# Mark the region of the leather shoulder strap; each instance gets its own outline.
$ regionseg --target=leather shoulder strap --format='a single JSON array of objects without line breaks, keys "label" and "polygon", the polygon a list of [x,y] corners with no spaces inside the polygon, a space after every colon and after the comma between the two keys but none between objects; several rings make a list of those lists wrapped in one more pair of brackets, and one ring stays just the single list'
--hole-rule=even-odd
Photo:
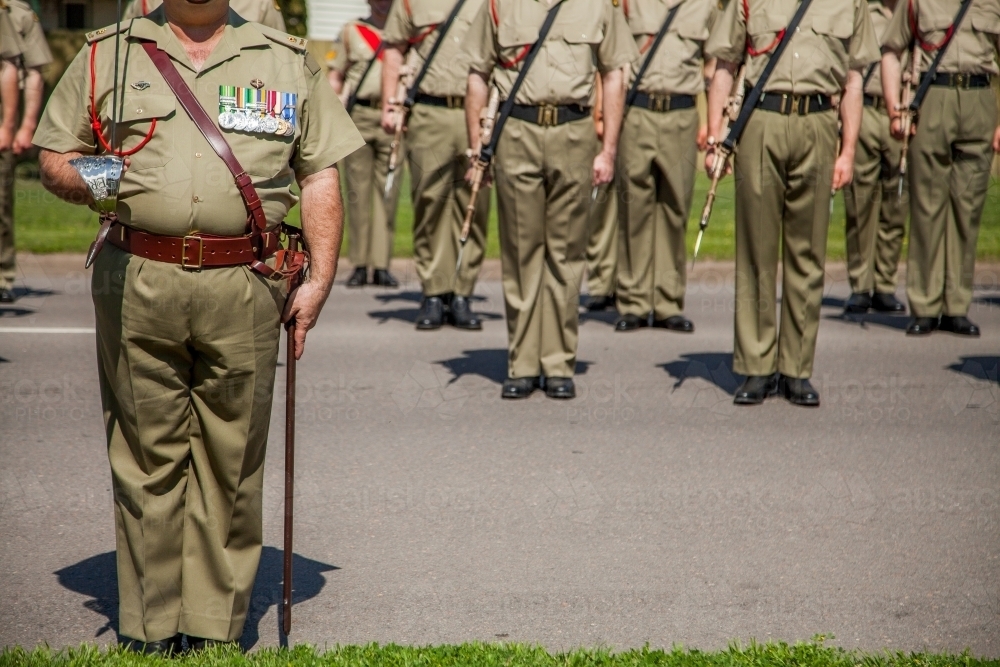
[{"label": "leather shoulder strap", "polygon": [[221,132],[180,75],[167,53],[157,48],[155,42],[143,41],[142,46],[184,109],[208,142],[232,173],[256,230],[262,232],[267,228],[267,222],[258,193],[254,187],[251,179],[241,165]]}]

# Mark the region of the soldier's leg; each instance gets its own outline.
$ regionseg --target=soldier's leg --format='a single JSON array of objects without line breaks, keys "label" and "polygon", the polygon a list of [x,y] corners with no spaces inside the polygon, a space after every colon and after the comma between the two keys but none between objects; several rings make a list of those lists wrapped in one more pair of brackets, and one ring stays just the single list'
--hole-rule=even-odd
[{"label": "soldier's leg", "polygon": [[16,161],[13,152],[8,150],[0,153],[0,290],[7,290],[12,289],[16,274],[16,256],[14,222],[14,180]]},{"label": "soldier's leg", "polygon": [[784,160],[790,148],[784,118],[772,112],[757,112],[750,118],[735,160],[736,198],[736,218],[735,222],[736,250],[735,338],[733,368],[736,373],[751,376],[772,375],[777,369],[776,275],[785,193]]},{"label": "soldier's leg", "polygon": [[659,321],[679,314],[683,311],[686,288],[686,229],[692,201],[697,155],[698,114],[696,109],[686,109],[660,114],[658,121],[659,131],[656,136],[660,145],[655,162],[661,177],[658,181],[657,204],[655,210],[654,270],[655,280],[653,304],[654,318]]},{"label": "soldier's leg", "polygon": [[906,219],[909,209],[909,187],[904,177],[902,195],[899,194],[901,143],[889,135],[889,118],[883,114],[880,131],[883,150],[882,154],[880,174],[881,202],[875,258],[875,291],[884,294],[894,294],[896,290],[898,268],[905,234]]},{"label": "soldier's leg", "polygon": [[345,158],[344,165],[349,233],[349,259],[354,266],[369,266],[372,252],[373,222],[372,200],[374,192],[372,175],[375,163],[374,129],[384,134],[380,127],[372,127],[364,113],[367,109],[359,106],[351,116],[366,142],[361,148]]},{"label": "soldier's leg", "polygon": [[546,257],[543,267],[543,282],[538,306],[541,320],[540,354],[542,373],[547,377],[568,378],[574,376],[578,341],[579,295],[584,270],[593,163],[598,150],[598,145],[591,121],[584,119],[544,130],[545,154],[545,175],[547,195],[543,214]]},{"label": "soldier's leg", "polygon": [[588,270],[588,292],[593,296],[605,296],[614,294],[616,289],[616,281],[618,250],[617,192],[614,181],[599,188],[597,199],[588,215],[588,244],[586,250],[586,262]]},{"label": "soldier's leg", "polygon": [[780,330],[779,334],[778,369],[781,374],[793,378],[809,378],[812,373],[822,300],[827,237],[830,214],[830,201],[837,142],[837,118],[834,110],[801,117],[791,116],[791,133],[795,139],[788,173],[783,226],[783,274]]},{"label": "soldier's leg", "polygon": [[370,258],[372,269],[388,269],[394,248],[395,224],[401,179],[396,179],[388,200],[383,196],[388,172],[388,163],[391,151],[392,136],[378,128],[378,133],[370,140],[374,151],[373,177],[374,185],[372,196],[373,200],[373,217]]},{"label": "soldier's leg", "polygon": [[852,293],[871,293],[875,287],[874,268],[876,241],[878,236],[881,201],[883,195],[879,179],[882,168],[882,114],[870,107],[865,107],[856,150],[853,181],[844,190],[846,220],[845,225],[845,235],[849,281]]},{"label": "soldier's leg", "polygon": [[96,314],[98,366],[114,495],[119,595],[119,632],[127,638],[148,642],[170,638],[178,633],[181,603],[185,492],[190,480],[190,397],[189,380],[192,358],[188,346],[190,294],[171,266],[131,256],[108,243],[96,258],[92,278],[92,294]]},{"label": "soldier's leg", "polygon": [[[490,188],[482,188],[478,196],[475,212],[470,229],[470,234],[462,256],[462,265],[454,282],[454,291],[456,295],[468,297],[472,295],[485,257],[490,200]],[[451,126],[454,150],[453,177],[455,193],[455,203],[453,214],[452,238],[449,246],[456,254],[449,254],[447,270],[454,274],[457,260],[457,249],[460,245],[461,228],[471,196],[471,186],[464,180],[469,163],[466,153],[468,149],[468,139],[463,116],[455,120]]]},{"label": "soldier's leg", "polygon": [[280,330],[279,320],[286,296],[284,281],[269,281],[245,266],[201,272],[192,287],[193,295],[191,311],[193,364],[191,370],[191,454],[184,519],[181,632],[191,636],[226,641],[236,640],[241,636],[258,567],[262,542],[262,492],[264,465]]},{"label": "soldier's leg", "polygon": [[655,271],[653,246],[656,233],[657,181],[654,164],[658,144],[656,134],[658,130],[651,111],[633,107],[624,122],[619,147],[616,178],[618,183],[618,210],[621,240],[618,277],[617,302],[619,313],[644,318],[653,310],[652,295],[654,288]]},{"label": "soldier's leg", "polygon": [[917,131],[911,141],[908,155],[911,217],[907,269],[907,294],[912,314],[916,317],[937,317],[943,313],[945,287],[945,231],[953,222],[952,180],[953,158],[952,143],[957,131],[958,111],[948,98],[956,91],[931,86],[922,106]]},{"label": "soldier's leg", "polygon": [[504,293],[509,345],[508,378],[536,377],[541,374],[541,296],[545,257],[545,230],[546,190],[543,171],[543,156],[542,129],[512,118],[507,124],[499,142],[495,164]]},{"label": "soldier's leg", "polygon": [[951,179],[953,215],[945,232],[945,288],[943,314],[951,316],[966,316],[971,305],[977,240],[988,188],[993,158],[992,139],[997,123],[996,100],[991,89],[958,90],[958,101],[954,113],[961,114],[961,125],[953,147],[955,158]]}]

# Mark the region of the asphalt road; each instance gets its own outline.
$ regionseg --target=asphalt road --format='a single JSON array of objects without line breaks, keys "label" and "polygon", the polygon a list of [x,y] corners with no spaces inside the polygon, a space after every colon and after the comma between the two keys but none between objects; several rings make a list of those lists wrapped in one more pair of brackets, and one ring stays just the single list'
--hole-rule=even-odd
[{"label": "asphalt road", "polygon": [[[399,265],[408,282],[399,291],[336,288],[300,366],[294,643],[520,641],[561,649],[584,645],[724,647],[732,639],[805,639],[822,632],[846,647],[950,650],[1000,656],[1000,267],[979,267],[972,317],[985,331],[977,341],[939,333],[919,341],[903,336],[906,318],[875,316],[845,322],[838,314],[848,289],[841,266],[830,268],[814,378],[824,406],[810,411],[774,399],[756,409],[732,406],[732,268],[703,264],[692,281],[688,309],[698,333],[688,336],[660,331],[613,333],[610,314],[586,318],[581,327],[577,400],[560,404],[537,394],[525,402],[501,402],[506,336],[496,264],[489,265],[475,306],[488,317],[483,333],[413,331],[419,293],[410,268]],[[24,298],[0,311],[0,646],[114,641],[117,613],[112,505],[94,357],[93,319],[81,257],[22,257]],[[264,505],[265,550],[243,643],[253,647],[279,643],[282,450],[281,427],[272,429]],[[278,381],[275,425],[281,424],[283,383]]]}]

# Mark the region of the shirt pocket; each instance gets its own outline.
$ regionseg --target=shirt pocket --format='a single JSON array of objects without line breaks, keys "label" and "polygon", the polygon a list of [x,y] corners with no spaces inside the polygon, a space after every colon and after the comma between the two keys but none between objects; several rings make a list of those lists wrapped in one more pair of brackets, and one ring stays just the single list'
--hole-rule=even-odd
[{"label": "shirt pocket", "polygon": [[248,174],[265,179],[273,179],[283,172],[291,169],[290,162],[301,128],[296,127],[295,135],[291,137],[257,133],[226,132],[225,137],[230,144],[234,153]]},{"label": "shirt pocket", "polygon": [[955,14],[945,7],[939,6],[944,3],[921,2],[918,11],[918,27],[925,37],[930,33],[942,31],[946,31],[952,24]]},{"label": "shirt pocket", "polygon": [[980,9],[977,13],[975,7],[969,11],[974,12],[971,17],[971,23],[973,28],[976,32],[983,33],[991,36],[990,39],[995,42],[1000,32],[1000,7],[996,8],[986,8]]},{"label": "shirt pocket", "polygon": [[747,33],[754,49],[761,50],[771,45],[778,32],[786,27],[788,19],[784,16],[760,12],[756,12],[749,17],[746,24]]},{"label": "shirt pocket", "polygon": [[[690,7],[686,7],[682,5],[671,28],[680,37],[684,39],[699,42],[703,42],[707,40],[710,34],[709,20],[712,6],[708,3],[702,2]],[[660,26],[656,28],[657,32]]]},{"label": "shirt pocket", "polygon": [[[130,157],[130,172],[163,167],[173,156],[169,146],[162,140],[170,130],[163,123],[176,113],[176,99],[173,95],[157,94],[127,95],[122,104],[117,134],[121,138],[123,151],[128,151],[139,145],[152,130],[152,137],[149,142]],[[108,97],[105,104],[104,118],[110,116],[111,97]],[[159,124],[153,129],[153,120]]]},{"label": "shirt pocket", "polygon": [[507,67],[507,64],[515,63],[517,64],[509,68],[518,71],[520,67],[520,59],[523,60],[522,55],[523,51],[537,40],[540,28],[529,24],[510,21],[503,21],[497,29],[497,38],[499,61],[502,66]]}]

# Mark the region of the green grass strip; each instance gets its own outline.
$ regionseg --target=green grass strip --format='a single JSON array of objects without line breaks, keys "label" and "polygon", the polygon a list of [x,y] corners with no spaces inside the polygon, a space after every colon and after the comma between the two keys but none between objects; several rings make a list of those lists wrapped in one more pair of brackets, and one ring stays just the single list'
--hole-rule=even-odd
[{"label": "green grass strip", "polygon": [[551,653],[540,647],[520,644],[500,644],[474,643],[424,647],[370,644],[363,646],[340,646],[322,651],[308,645],[299,645],[290,649],[264,648],[245,655],[233,648],[214,648],[173,658],[141,656],[116,648],[105,650],[89,645],[57,651],[43,646],[32,650],[15,647],[0,651],[0,667],[152,667],[168,665],[182,667],[455,667],[472,665],[487,667],[747,667],[931,667],[959,665],[966,667],[1000,666],[1000,660],[977,659],[969,654],[884,652],[866,653],[826,645],[822,636],[811,641],[793,644],[781,642],[732,644],[724,651],[704,651],[675,647],[666,651],[647,647],[620,652],[603,649],[579,649],[563,653]]}]

